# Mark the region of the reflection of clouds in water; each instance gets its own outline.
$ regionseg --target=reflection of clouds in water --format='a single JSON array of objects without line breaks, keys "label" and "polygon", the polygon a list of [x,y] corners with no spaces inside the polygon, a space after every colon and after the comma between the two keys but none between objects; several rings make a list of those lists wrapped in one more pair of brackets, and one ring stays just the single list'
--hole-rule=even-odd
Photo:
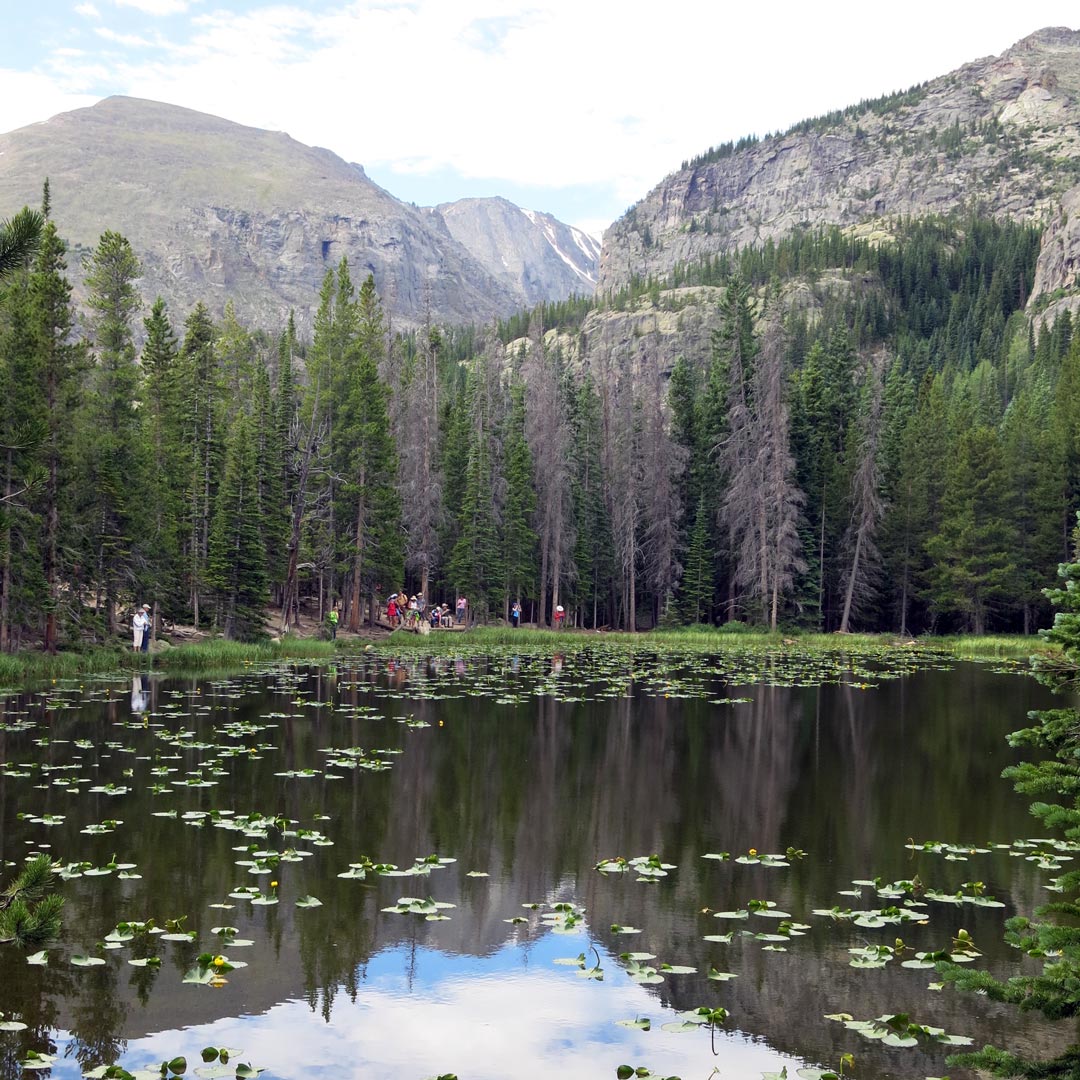
[{"label": "reflection of clouds in water", "polygon": [[[481,978],[449,978],[435,984],[427,997],[407,993],[404,978],[383,978],[362,988],[354,1004],[345,992],[337,994],[330,1025],[301,1001],[287,1002],[258,1017],[224,1020],[182,1032],[162,1033],[131,1043],[124,1063],[132,1069],[134,1056],[151,1064],[181,1052],[193,1058],[204,1045],[241,1047],[241,1060],[266,1067],[272,1075],[285,1078],[352,1075],[381,1080],[417,1080],[449,1071],[472,1080],[513,1080],[542,1074],[577,1080],[614,1075],[618,1064],[645,1065],[660,1075],[707,1076],[715,1065],[725,1077],[752,1077],[787,1064],[792,1075],[800,1063],[777,1055],[766,1046],[737,1032],[716,1034],[717,1057],[713,1056],[707,1031],[676,1035],[659,1029],[675,1015],[642,987],[622,981],[605,958],[608,975],[617,984],[600,987],[577,977],[569,969],[564,972],[500,972]],[[615,1021],[648,1015],[654,1023],[651,1033],[620,1027]]]}]

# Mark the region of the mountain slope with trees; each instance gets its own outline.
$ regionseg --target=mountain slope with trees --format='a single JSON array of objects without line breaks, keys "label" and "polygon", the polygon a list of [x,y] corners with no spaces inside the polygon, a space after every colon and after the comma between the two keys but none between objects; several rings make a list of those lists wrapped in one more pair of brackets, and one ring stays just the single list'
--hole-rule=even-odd
[{"label": "mountain slope with trees", "polygon": [[1034,299],[1077,307],[1075,227],[1067,224],[1080,187],[1080,31],[1048,27],[1029,36],[999,56],[980,59],[928,83],[799,123],[787,132],[713,147],[668,176],[605,233],[599,289],[614,294],[636,276],[670,277],[677,269],[750,246],[758,247],[797,231],[835,224],[866,233],[888,231],[890,221],[965,212],[1050,226],[1070,246],[1048,245],[1044,252]]},{"label": "mountain slope with trees", "polygon": [[642,261],[619,288],[542,304],[492,322],[456,324],[431,317],[406,329],[388,315],[388,285],[344,256],[323,272],[310,332],[285,315],[270,332],[245,318],[229,296],[219,316],[201,302],[183,316],[143,293],[134,247],[106,222],[89,256],[86,300],[74,299],[63,226],[46,187],[40,242],[0,284],[0,384],[8,405],[0,438],[0,648],[114,637],[124,607],[149,596],[169,615],[241,637],[258,635],[267,604],[291,627],[301,607],[340,605],[343,625],[358,628],[391,592],[423,593],[432,602],[467,594],[475,618],[500,621],[520,599],[527,621],[549,626],[559,605],[573,626],[637,629],[695,623],[898,633],[1032,631],[1051,615],[1041,587],[1064,559],[1080,496],[1080,346],[1067,296],[1033,300],[1050,244],[1062,248],[1069,223],[968,204],[939,213],[883,216],[857,227],[824,222],[660,267]]}]

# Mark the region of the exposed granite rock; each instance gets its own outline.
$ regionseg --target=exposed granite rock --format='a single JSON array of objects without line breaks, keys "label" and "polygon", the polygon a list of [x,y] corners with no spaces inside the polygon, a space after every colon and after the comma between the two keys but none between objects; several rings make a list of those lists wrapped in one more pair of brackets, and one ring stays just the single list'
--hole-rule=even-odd
[{"label": "exposed granite rock", "polygon": [[495,277],[452,234],[441,217],[400,201],[369,180],[362,169],[323,149],[306,146],[279,132],[264,131],[162,103],[118,97],[0,136],[0,208],[39,203],[43,179],[50,178],[54,219],[75,250],[69,268],[80,294],[80,255],[94,248],[106,228],[128,237],[144,268],[140,288],[147,303],[161,293],[177,322],[201,299],[218,315],[230,298],[243,322],[274,331],[293,309],[301,329],[309,329],[324,273],[346,255],[357,285],[371,271],[397,325],[420,324],[426,317],[455,323],[482,322],[520,310],[532,300],[506,276]]},{"label": "exposed granite rock", "polygon": [[503,198],[470,198],[440,205],[428,211],[441,219],[452,236],[464,246],[492,276],[523,296],[529,308],[543,301],[563,299],[572,294],[591,295],[595,289],[599,265],[600,245],[596,239],[546,213],[523,209]]},{"label": "exposed granite rock", "polygon": [[[800,125],[801,130],[770,138],[719,159],[690,164],[669,176],[605,233],[598,288],[615,293],[635,274],[667,275],[676,265],[784,235],[798,228],[832,224],[850,227],[890,217],[919,216],[976,208],[991,215],[1044,222],[1055,236],[1063,199],[1080,177],[1080,32],[1055,27],[1035,33],[999,56],[978,60],[895,99],[887,108],[852,110],[829,123]],[[1057,279],[1049,265],[1040,278],[1032,302]],[[1068,260],[1059,258],[1052,264],[1064,267]]]}]

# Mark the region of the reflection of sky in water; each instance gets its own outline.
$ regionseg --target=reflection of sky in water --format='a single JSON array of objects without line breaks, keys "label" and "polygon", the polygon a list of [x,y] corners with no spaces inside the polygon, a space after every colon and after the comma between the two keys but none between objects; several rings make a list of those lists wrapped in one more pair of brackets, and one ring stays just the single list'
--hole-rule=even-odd
[{"label": "reflection of sky in water", "polygon": [[[142,681],[120,684],[122,698],[36,714],[49,725],[49,769],[76,758],[97,782],[131,787],[124,799],[63,799],[67,817],[45,834],[58,855],[105,861],[114,852],[139,864],[140,880],[82,879],[66,885],[65,933],[46,970],[30,969],[12,952],[0,953],[1,1008],[11,1012],[24,1001],[58,1003],[43,1020],[77,1031],[90,1047],[130,1038],[120,1063],[143,1068],[183,1053],[196,1068],[205,1045],[238,1047],[270,1077],[383,1077],[420,1080],[450,1071],[467,1080],[528,1076],[611,1077],[621,1062],[689,1080],[741,1080],[800,1064],[771,1051],[766,1041],[833,1065],[841,1049],[857,1053],[861,1074],[895,1077],[944,1073],[945,1050],[916,1057],[862,1042],[825,1021],[822,1013],[849,1011],[862,1018],[900,1009],[983,1043],[998,1038],[999,1015],[955,994],[932,1001],[900,966],[870,974],[850,970],[845,946],[868,943],[848,925],[819,925],[786,957],[739,938],[730,949],[706,948],[699,935],[726,929],[705,919],[702,906],[723,910],[767,894],[808,922],[811,907],[850,903],[834,893],[857,876],[894,880],[913,873],[906,837],[1007,840],[1031,829],[1026,803],[999,780],[1007,731],[1034,706],[1033,683],[968,667],[893,681],[867,693],[845,686],[752,687],[744,705],[711,705],[727,688],[710,685],[680,701],[669,667],[653,669],[651,693],[622,698],[622,676],[610,676],[619,701],[430,702],[396,691],[389,702],[353,683],[289,674],[264,695],[262,678],[213,684],[149,684],[151,727],[115,728],[142,705]],[[221,947],[205,935],[214,922],[234,921],[255,944],[222,991],[181,984],[182,958],[171,946],[161,971],[130,980],[126,951],[109,956],[110,968],[69,975],[65,955],[92,950],[121,917],[183,913],[201,925],[198,949]],[[198,829],[158,815],[165,806],[181,814],[217,805],[241,813],[278,810],[325,832],[337,845],[281,870],[281,907],[209,911],[245,874],[247,847],[200,819]],[[601,984],[553,961],[589,950],[589,930],[557,936],[521,904],[538,898],[571,900],[586,907],[597,943],[699,966],[699,976],[668,975],[664,985],[641,987],[606,953]],[[923,879],[951,889],[977,875],[1015,911],[1031,910],[1040,884],[1034,869],[1002,853],[968,865],[920,858]],[[60,791],[26,769],[0,774],[0,831],[10,850],[42,839],[26,810],[55,810]],[[460,861],[425,880],[341,881],[345,861],[360,851],[405,865],[417,854],[437,851]],[[389,772],[320,783],[285,770],[324,769],[329,746],[397,747]],[[595,872],[597,858],[659,851],[679,869],[651,888]],[[714,1058],[708,1031],[663,1032],[674,1015],[660,1000],[732,1008],[731,1033],[718,1033]],[[551,659],[522,658],[520,679],[474,669],[469,678],[487,696],[544,690]],[[782,850],[790,843],[811,853],[783,873],[700,859],[705,851]],[[161,757],[179,771],[163,778],[173,797],[158,798],[144,773],[166,729],[179,726],[208,741]],[[403,893],[428,891],[455,905],[450,922],[430,925],[380,910]],[[223,719],[260,725],[250,741],[268,744],[261,754],[224,759],[209,727]],[[980,945],[1005,954],[998,912],[963,914]],[[218,759],[219,789],[205,794],[177,786],[186,771]],[[8,761],[37,761],[36,731],[6,734]],[[950,910],[909,945],[938,949],[957,915]],[[79,828],[110,815],[128,821],[114,836],[84,837]],[[589,673],[570,655],[559,687],[576,690]],[[320,911],[292,912],[294,896],[310,891],[324,901]],[[706,981],[709,962],[741,974],[732,984]],[[615,920],[643,927],[640,935],[613,937],[606,928]],[[81,1076],[76,1061],[60,1059],[52,1075],[68,1080]],[[335,697],[334,711],[313,715],[298,706]],[[650,1033],[617,1026],[642,1014],[654,1022]],[[957,790],[998,792],[996,799],[956,799]],[[428,730],[398,725],[413,710]],[[465,879],[469,866],[491,871],[490,879]],[[177,857],[198,871],[178,874]],[[524,912],[527,926],[503,922]]]},{"label": "reflection of sky in water", "polygon": [[[800,1063],[736,1032],[717,1032],[714,1057],[707,1029],[681,1034],[662,1031],[660,1025],[676,1018],[646,987],[633,983],[610,955],[600,952],[606,979],[602,985],[575,975],[576,968],[554,965],[555,958],[575,956],[587,947],[584,936],[550,934],[524,948],[509,945],[487,959],[448,955],[425,949],[397,949],[372,957],[355,1003],[342,991],[336,996],[329,1025],[303,1001],[287,1001],[256,1017],[227,1018],[183,1031],[169,1031],[132,1041],[121,1061],[128,1069],[152,1067],[180,1053],[188,1056],[190,1073],[203,1046],[228,1046],[243,1050],[237,1060],[267,1067],[266,1077],[361,1076],[375,1080],[422,1080],[449,1071],[469,1080],[506,1080],[544,1075],[580,1080],[614,1076],[618,1064],[644,1065],[662,1076],[707,1077],[718,1066],[720,1078],[757,1077],[786,1063],[792,1076]],[[649,1032],[621,1027],[616,1021],[648,1015],[654,1025]],[[52,1075],[66,1079],[80,1074],[72,1061],[58,1061]],[[229,993],[192,987],[192,993]],[[242,969],[229,977],[243,979]]]}]

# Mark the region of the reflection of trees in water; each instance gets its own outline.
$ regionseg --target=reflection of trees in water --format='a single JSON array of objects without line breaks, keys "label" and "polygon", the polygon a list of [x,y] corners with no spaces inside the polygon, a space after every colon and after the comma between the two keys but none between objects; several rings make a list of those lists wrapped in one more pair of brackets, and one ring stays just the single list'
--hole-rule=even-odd
[{"label": "reflection of trees in water", "polygon": [[[843,935],[820,928],[792,942],[787,953],[763,952],[760,943],[736,939],[731,946],[717,947],[716,967],[739,973],[736,979],[717,985],[700,976],[671,977],[665,984],[649,988],[661,1002],[679,1011],[705,1004],[721,1004],[732,1013],[727,1026],[764,1039],[777,1050],[835,1068],[842,1052],[854,1053],[857,1076],[870,1076],[878,1080],[949,1075],[955,1080],[974,1080],[975,1074],[965,1070],[945,1069],[945,1057],[952,1051],[946,1047],[895,1049],[861,1038],[838,1023],[823,1019],[827,1013],[847,1012],[862,1020],[905,1011],[916,1022],[942,1027],[946,1032],[971,1036],[977,1046],[1002,1040],[1001,1032],[1007,1028],[1010,1048],[1017,1052],[1055,1053],[1076,1040],[1076,1024],[1072,1020],[1053,1025],[1031,1015],[1018,1016],[1015,1009],[963,994],[929,992],[926,987],[934,972],[899,968],[897,960],[878,970],[851,969]],[[892,942],[895,927],[862,934],[873,941]],[[827,958],[815,954],[814,940],[834,939]]]},{"label": "reflection of trees in water", "polygon": [[[225,758],[222,786],[155,801],[140,786],[122,801],[83,794],[77,813],[60,787],[40,792],[43,812],[69,812],[72,822],[49,833],[67,857],[106,858],[115,849],[140,864],[128,918],[189,916],[199,945],[170,946],[145,1013],[124,1005],[147,994],[147,968],[122,987],[95,968],[58,982],[59,964],[44,975],[59,998],[68,995],[85,1061],[102,1061],[127,1025],[143,1026],[165,1013],[170,1023],[196,1023],[220,1009],[198,993],[177,997],[178,981],[197,952],[211,945],[210,926],[234,922],[257,941],[252,968],[239,973],[229,991],[254,1012],[303,988],[309,1005],[328,1019],[336,992],[358,995],[370,956],[395,947],[487,956],[509,942],[527,943],[545,932],[536,925],[507,926],[526,902],[565,897],[586,906],[592,931],[615,952],[642,945],[665,961],[743,972],[723,987],[696,976],[672,977],[657,992],[682,1008],[720,1000],[740,1027],[823,1058],[851,1045],[843,1030],[820,1019],[823,1012],[845,1010],[864,1017],[909,1006],[914,1018],[971,1035],[971,999],[925,994],[925,972],[848,970],[846,931],[819,927],[784,954],[761,953],[759,944],[710,945],[700,939],[729,928],[699,911],[743,905],[752,896],[769,897],[808,922],[809,907],[858,904],[834,895],[851,877],[908,876],[916,869],[940,885],[985,876],[981,866],[909,858],[904,839],[984,839],[1012,828],[1007,783],[972,770],[980,760],[999,760],[1001,734],[1033,707],[1026,680],[1000,678],[990,694],[960,672],[886,683],[871,693],[846,686],[717,688],[716,696],[749,696],[747,704],[714,706],[704,700],[657,696],[564,703],[547,696],[500,707],[487,695],[437,701],[413,697],[416,670],[396,666],[389,696],[369,697],[371,669],[341,675],[336,709],[295,707],[296,685],[238,697],[234,686],[188,687],[184,704],[211,703],[216,711],[167,720],[170,727],[262,719],[266,710],[289,714],[251,740],[277,744],[258,761]],[[223,807],[293,817],[329,831],[338,843],[297,864],[280,865],[283,905],[225,912],[207,908],[237,884],[267,884],[235,866],[241,834],[152,817],[154,809]],[[0,758],[65,761],[72,751],[61,739],[88,738],[99,748],[117,737],[106,708],[93,704],[47,717],[53,744],[33,751],[34,733],[0,733]],[[69,882],[66,888],[82,941],[97,940],[116,923],[119,882]],[[328,746],[403,747],[387,773],[338,768],[339,781],[299,780],[274,775],[291,768],[323,767]],[[430,852],[457,858],[456,865],[424,877],[361,882],[336,877],[361,855],[406,866]],[[972,929],[979,944],[1001,937],[999,914],[939,910],[916,948],[940,947],[960,924]],[[656,887],[594,871],[598,859],[656,853],[679,867]],[[781,871],[702,861],[705,851],[783,850],[789,843],[808,850],[806,862]],[[430,895],[458,904],[449,923],[430,924],[379,910],[402,895]],[[28,787],[0,773],[0,832],[11,845],[41,834],[15,817],[16,801]],[[128,821],[115,837],[79,838],[80,823],[112,816]],[[1038,877],[1003,870],[1018,905],[1037,895]],[[466,685],[449,664],[424,667],[427,686]],[[639,939],[612,938],[604,928],[615,921],[645,928]],[[101,758],[101,779],[115,779],[132,758]],[[296,913],[290,901],[302,892],[314,892],[325,906]],[[325,703],[331,690],[312,676],[301,687]],[[182,773],[210,754],[185,750],[176,765]],[[56,1018],[42,1001],[39,1049]],[[411,713],[432,726],[414,731],[394,721]],[[489,692],[507,676],[478,668]],[[0,987],[2,999],[23,1004],[24,989]],[[976,701],[985,725],[961,722]],[[381,715],[374,719],[346,709],[374,704]],[[958,798],[972,787],[1004,798]],[[491,872],[491,878],[468,879],[471,868]],[[170,999],[185,1011],[172,1020]],[[122,969],[126,951],[107,965]],[[893,927],[872,939],[892,941]],[[111,710],[123,720],[128,701]],[[96,985],[100,1003],[84,997]],[[858,1045],[857,1056],[881,1053]],[[574,678],[572,660],[560,678]]]},{"label": "reflection of trees in water", "polygon": [[0,1010],[7,1019],[15,1018],[28,1025],[26,1030],[18,1033],[6,1034],[0,1040],[0,1080],[15,1080],[25,1075],[20,1062],[31,1049],[41,1052],[54,1053],[56,1049],[53,1035],[58,1025],[57,997],[72,991],[72,974],[24,964],[20,956],[18,963],[7,978],[0,980]]},{"label": "reflection of trees in water", "polygon": [[104,966],[84,970],[75,989],[76,996],[71,1011],[71,1041],[65,1053],[75,1057],[84,1071],[116,1062],[127,1048],[127,1041],[120,1036],[127,1014],[127,1009],[118,991],[117,982],[118,968],[114,962],[107,962]]}]

